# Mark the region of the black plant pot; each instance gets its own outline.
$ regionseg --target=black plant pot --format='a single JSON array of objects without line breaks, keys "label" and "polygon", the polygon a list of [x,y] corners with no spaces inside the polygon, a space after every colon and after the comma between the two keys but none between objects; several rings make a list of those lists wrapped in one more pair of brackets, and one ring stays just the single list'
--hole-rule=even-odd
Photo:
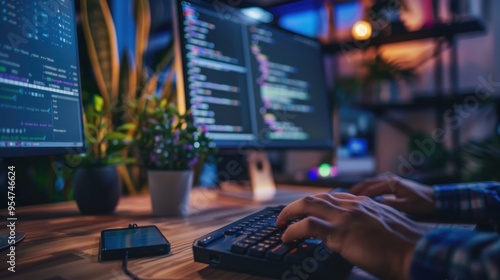
[{"label": "black plant pot", "polygon": [[122,188],[120,179],[115,166],[104,166],[100,167],[86,167],[78,168],[74,177],[74,196],[81,214],[89,215],[108,214],[113,213],[118,203]]}]

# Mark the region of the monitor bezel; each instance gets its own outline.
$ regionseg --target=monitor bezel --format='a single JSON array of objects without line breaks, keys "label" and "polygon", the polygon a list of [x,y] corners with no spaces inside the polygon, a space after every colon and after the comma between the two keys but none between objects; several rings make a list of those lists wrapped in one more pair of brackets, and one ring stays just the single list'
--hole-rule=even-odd
[{"label": "monitor bezel", "polygon": [[[218,148],[240,152],[244,151],[267,150],[285,150],[289,149],[306,150],[331,150],[334,148],[333,125],[333,113],[329,100],[325,74],[321,76],[325,97],[325,111],[328,117],[326,121],[327,125],[324,129],[327,130],[328,139],[320,140],[270,140],[271,144],[264,141],[254,140],[249,141],[241,140],[214,140]],[[208,2],[200,0],[177,0],[173,2],[173,10],[174,49],[175,55],[174,68],[176,72],[177,82],[177,105],[181,113],[185,112],[190,105],[188,99],[186,87],[186,70],[183,66],[187,64],[187,59],[183,54],[180,37],[182,25],[179,20],[183,18],[181,6],[181,2],[188,2],[208,8],[214,9],[215,2]],[[226,6],[224,8],[231,9],[231,12],[238,13],[237,16],[243,18],[248,19],[248,22],[255,22],[256,26],[262,26],[302,38],[305,40],[316,42],[320,51],[320,55],[324,53],[321,43],[317,39],[306,36],[269,24],[258,22],[249,18],[237,9],[219,1],[216,1]],[[324,66],[324,61],[320,59],[318,63]]]},{"label": "monitor bezel", "polygon": [[85,153],[87,149],[86,144],[84,127],[85,127],[83,115],[83,108],[82,91],[80,67],[80,59],[79,55],[77,27],[76,0],[70,0],[72,8],[73,16],[75,27],[73,31],[75,40],[74,49],[77,56],[77,72],[79,96],[79,102],[80,106],[79,115],[79,120],[82,145],[80,146],[70,146],[48,147],[0,147],[0,158],[28,157],[29,156],[44,156]]}]

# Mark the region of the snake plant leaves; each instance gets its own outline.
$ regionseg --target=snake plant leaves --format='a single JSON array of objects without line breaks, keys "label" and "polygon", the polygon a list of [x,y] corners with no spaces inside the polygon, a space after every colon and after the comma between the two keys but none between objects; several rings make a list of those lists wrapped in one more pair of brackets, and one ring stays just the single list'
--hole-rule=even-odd
[{"label": "snake plant leaves", "polygon": [[[135,9],[136,31],[136,65],[137,69],[143,69],[143,57],[145,52],[147,48],[149,36],[151,21],[151,17],[149,4],[148,0],[135,0]],[[139,82],[143,78],[138,71],[137,75]]]},{"label": "snake plant leaves", "polygon": [[92,67],[95,75],[96,81],[104,101],[105,108],[110,108],[111,104],[111,100],[116,100],[118,89],[119,67],[119,63],[117,51],[117,44],[116,33],[109,7],[106,0],[81,0],[82,21],[85,37],[87,44]]},{"label": "snake plant leaves", "polygon": [[126,119],[132,117],[128,109],[130,109],[130,104],[135,98],[136,92],[138,87],[137,82],[137,71],[133,60],[134,60],[133,56],[130,51],[125,51],[122,56],[121,61],[120,68],[119,83],[118,98],[116,101],[116,107],[113,111],[113,124],[120,125],[130,119]]}]

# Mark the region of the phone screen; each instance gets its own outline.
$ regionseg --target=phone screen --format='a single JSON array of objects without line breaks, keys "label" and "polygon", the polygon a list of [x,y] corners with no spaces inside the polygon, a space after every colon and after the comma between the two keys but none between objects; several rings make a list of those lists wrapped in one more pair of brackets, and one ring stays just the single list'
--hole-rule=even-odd
[{"label": "phone screen", "polygon": [[164,237],[160,231],[155,227],[141,227],[137,228],[114,230],[103,231],[103,240],[104,238],[103,250],[112,250],[119,249],[140,247],[160,245],[164,244],[168,242]]}]

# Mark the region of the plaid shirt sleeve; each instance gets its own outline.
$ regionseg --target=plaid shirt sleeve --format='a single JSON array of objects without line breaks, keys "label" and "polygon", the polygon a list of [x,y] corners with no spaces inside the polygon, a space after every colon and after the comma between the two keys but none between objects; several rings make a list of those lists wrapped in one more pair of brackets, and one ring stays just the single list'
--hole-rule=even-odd
[{"label": "plaid shirt sleeve", "polygon": [[500,236],[495,233],[482,233],[465,229],[451,228],[440,228],[429,232],[417,243],[414,252],[410,270],[410,279],[442,280],[479,279],[500,279]]},{"label": "plaid shirt sleeve", "polygon": [[[414,251],[410,272],[410,279],[442,280],[477,279],[500,279],[500,236],[496,233],[484,233],[456,228],[439,228],[427,233],[417,244]],[[500,220],[500,182],[486,182],[482,183],[444,185],[435,186],[434,191],[436,211],[436,217],[473,220]]]},{"label": "plaid shirt sleeve", "polygon": [[500,220],[500,182],[485,182],[483,183],[472,183],[460,184],[440,185],[434,186],[435,205],[436,211],[436,217],[443,218],[452,218],[486,220]]}]

